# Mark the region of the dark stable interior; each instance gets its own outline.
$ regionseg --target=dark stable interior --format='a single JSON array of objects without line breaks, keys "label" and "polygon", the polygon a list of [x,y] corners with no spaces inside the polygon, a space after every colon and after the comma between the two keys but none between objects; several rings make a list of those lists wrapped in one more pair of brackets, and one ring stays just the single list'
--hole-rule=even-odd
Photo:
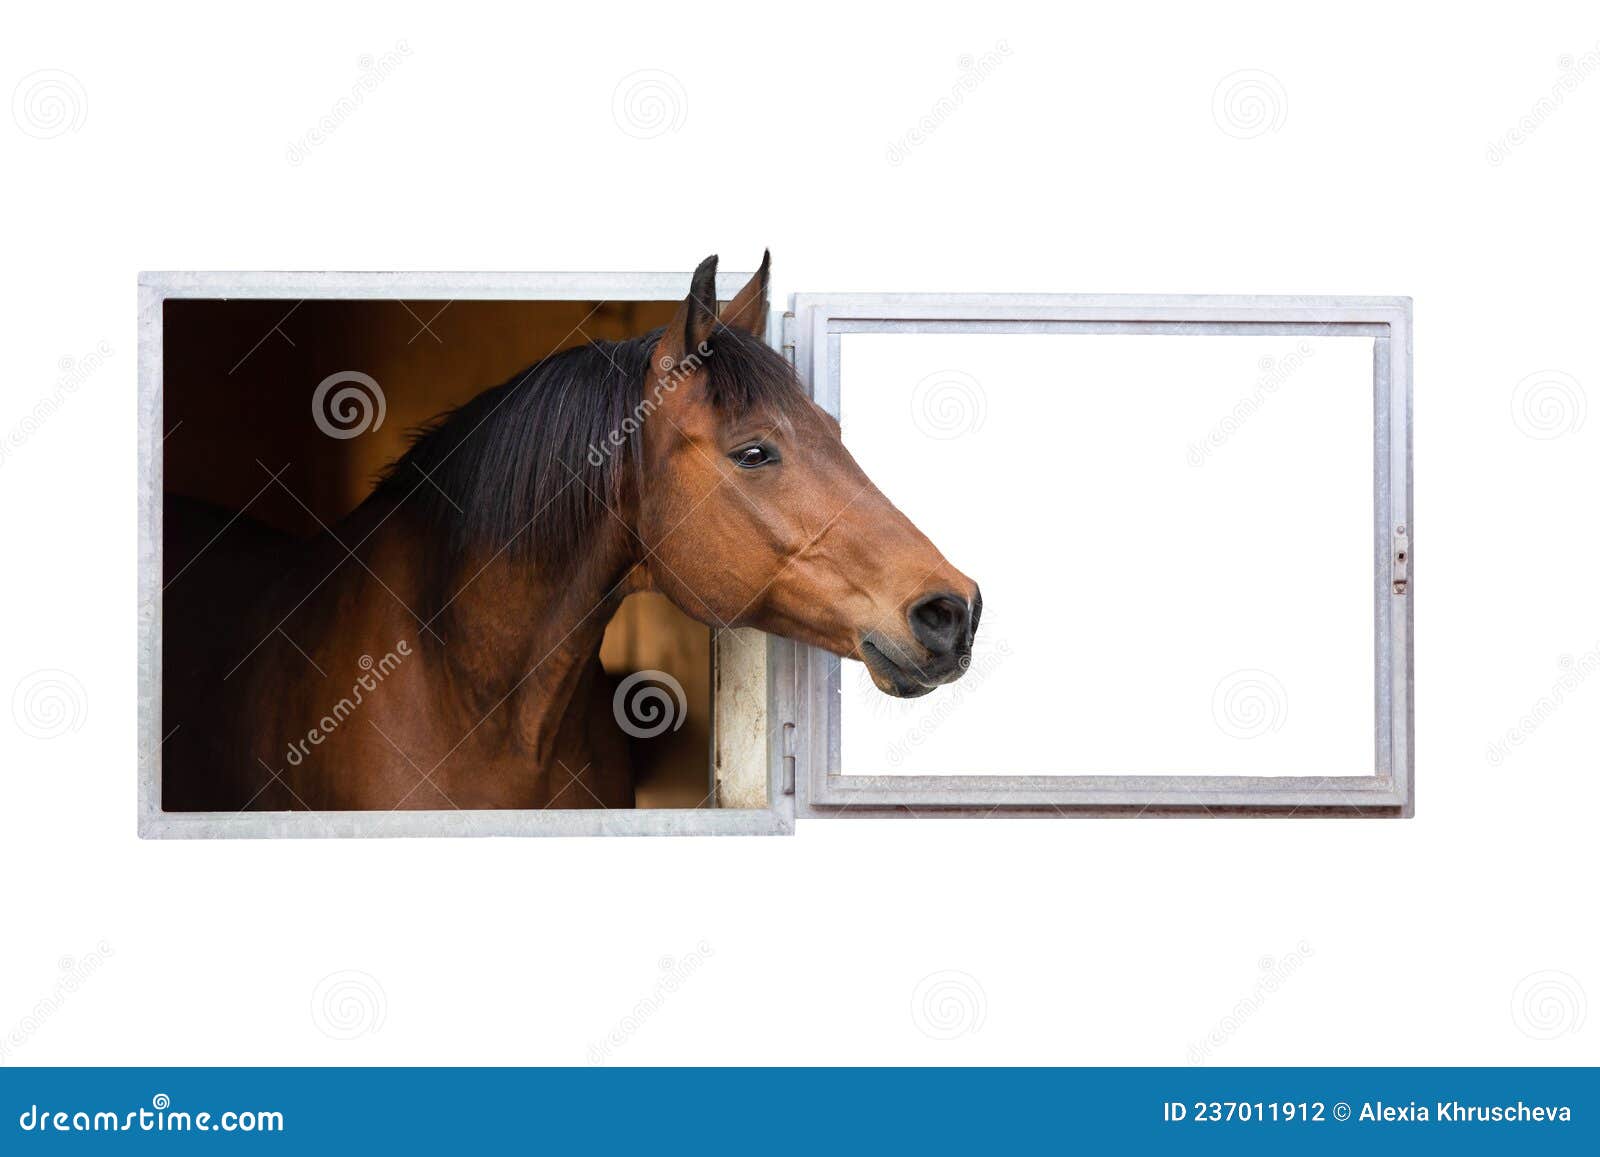
[{"label": "dark stable interior", "polygon": [[[180,300],[164,306],[164,490],[167,495],[195,499],[302,537],[320,534],[319,519],[331,527],[366,497],[383,466],[403,452],[411,430],[550,354],[588,341],[626,339],[666,323],[677,305],[670,301]],[[683,727],[652,739],[633,740],[638,808],[709,806],[712,697],[710,630],[655,593],[627,598],[607,628],[601,660],[614,677],[646,669],[665,670],[680,682],[689,701]],[[326,436],[312,420],[309,399],[319,381],[355,366],[381,383],[387,409],[381,425],[349,440]],[[164,592],[164,631],[181,629],[186,601],[208,596],[181,576]],[[207,543],[187,540],[169,526],[164,545],[164,581],[173,579]],[[182,703],[163,704],[163,735],[182,719]],[[270,481],[262,463],[275,472],[288,463],[280,480],[309,510]]]}]

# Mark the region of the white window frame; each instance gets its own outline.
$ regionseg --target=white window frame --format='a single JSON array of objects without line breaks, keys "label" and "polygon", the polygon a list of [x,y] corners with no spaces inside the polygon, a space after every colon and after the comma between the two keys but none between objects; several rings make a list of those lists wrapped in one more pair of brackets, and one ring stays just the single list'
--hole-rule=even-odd
[{"label": "white window frame", "polygon": [[[780,781],[785,766],[771,720],[771,656],[768,637],[756,631],[720,630],[714,633],[713,769],[718,781],[718,806],[697,809],[398,811],[165,812],[161,810],[162,559],[164,303],[176,299],[305,299],[682,301],[692,274],[684,273],[459,273],[152,272],[139,275],[139,634],[138,833],[144,838],[211,838],[433,836],[775,835],[794,832],[794,801]],[[753,275],[730,271],[717,274],[718,298],[730,299]]]},{"label": "white window frame", "polygon": [[1373,338],[1373,453],[1375,640],[1374,770],[1349,776],[1045,775],[843,775],[841,757],[840,659],[797,644],[777,644],[785,790],[797,790],[799,817],[872,816],[1267,814],[1272,815],[1410,816],[1414,784],[1413,523],[1411,503],[1412,301],[1403,297],[1339,297],[945,294],[796,294],[786,317],[783,344],[818,404],[837,416],[840,402],[840,338],[846,333],[1108,333],[1204,335],[1365,336]]}]

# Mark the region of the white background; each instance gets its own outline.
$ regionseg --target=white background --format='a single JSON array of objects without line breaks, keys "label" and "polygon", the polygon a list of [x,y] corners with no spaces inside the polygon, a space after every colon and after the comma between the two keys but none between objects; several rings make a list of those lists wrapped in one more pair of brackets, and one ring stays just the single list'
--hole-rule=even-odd
[{"label": "white background", "polygon": [[[1600,75],[1589,75],[1545,114],[1533,111],[1600,41],[1593,4],[1525,4],[1495,19],[1446,19],[1437,7],[1353,4],[1293,16],[1277,5],[1021,7],[987,5],[635,7],[282,4],[244,20],[207,5],[31,5],[10,12],[0,62],[6,89],[43,69],[69,73],[67,130],[24,108],[0,123],[5,201],[0,519],[6,530],[0,694],[51,668],[77,679],[64,735],[40,740],[0,714],[0,1035],[5,1063],[586,1063],[614,1030],[613,1062],[1595,1063],[1600,961],[1592,895],[1600,749],[1600,674],[1581,673],[1600,644],[1600,357],[1595,338]],[[792,839],[140,843],[135,837],[135,272],[142,268],[685,270],[710,250],[747,269],[771,245],[778,289],[1406,293],[1416,298],[1417,818],[1387,822],[810,821]],[[405,40],[411,55],[296,166],[288,150],[359,81],[361,64]],[[889,152],[1001,40],[1011,54],[893,165]],[[112,355],[17,445],[18,426],[101,341]],[[665,122],[612,97],[639,70],[667,72]],[[1560,705],[1497,759],[1490,749],[1559,687]],[[1252,69],[1263,120],[1215,95]],[[1534,130],[1492,165],[1490,146],[1526,117]],[[59,1000],[63,981],[104,943],[111,953]],[[332,990],[359,998],[345,1009],[318,1004]],[[1059,742],[1043,717],[1034,742]]]},{"label": "white background", "polygon": [[[1349,337],[1000,334],[846,334],[839,344],[842,434],[863,467],[943,553],[980,583],[986,604],[969,674],[944,693],[899,701],[879,693],[859,663],[842,669],[841,763],[845,774],[1002,774],[1178,773],[1348,777],[1374,774],[1373,340]],[[1041,743],[1039,721],[1048,719],[1051,742]]]}]

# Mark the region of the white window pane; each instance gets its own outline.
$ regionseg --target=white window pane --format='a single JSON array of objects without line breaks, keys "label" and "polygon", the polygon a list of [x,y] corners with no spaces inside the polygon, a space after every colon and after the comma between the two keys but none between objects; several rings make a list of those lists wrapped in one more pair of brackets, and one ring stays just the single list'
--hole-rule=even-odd
[{"label": "white window pane", "polygon": [[962,681],[908,702],[883,697],[856,662],[843,667],[842,774],[1117,774],[1363,775],[1374,769],[1373,341],[1368,337],[1115,334],[901,334],[845,334],[840,340],[840,398],[845,440],[874,481],[983,591],[984,611],[972,668]]}]

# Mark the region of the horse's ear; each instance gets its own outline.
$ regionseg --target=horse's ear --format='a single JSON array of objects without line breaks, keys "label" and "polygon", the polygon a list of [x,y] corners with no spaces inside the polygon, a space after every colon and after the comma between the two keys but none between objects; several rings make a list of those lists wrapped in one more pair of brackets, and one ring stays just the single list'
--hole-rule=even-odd
[{"label": "horse's ear", "polygon": [[768,312],[768,294],[770,263],[770,251],[764,251],[762,262],[758,270],[747,284],[735,296],[722,311],[721,320],[727,326],[744,330],[758,337],[765,336]]},{"label": "horse's ear", "polygon": [[711,255],[701,262],[693,276],[689,293],[679,307],[674,317],[667,327],[659,347],[661,354],[675,362],[696,351],[709,339],[716,320],[716,301],[715,278],[718,259],[716,255]]}]

